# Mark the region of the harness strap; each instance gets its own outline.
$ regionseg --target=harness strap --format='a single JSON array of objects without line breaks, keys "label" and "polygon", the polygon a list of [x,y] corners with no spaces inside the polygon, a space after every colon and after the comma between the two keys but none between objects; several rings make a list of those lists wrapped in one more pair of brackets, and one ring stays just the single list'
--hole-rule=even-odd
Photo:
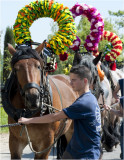
[{"label": "harness strap", "polygon": [[60,99],[62,108],[63,108],[62,97],[60,91],[53,80],[50,78],[50,79],[54,84],[58,92]]},{"label": "harness strap", "polygon": [[26,90],[32,88],[36,88],[40,93],[41,91],[40,86],[35,83],[28,83],[27,84],[26,83],[20,93],[22,94],[20,95],[24,95],[24,94]]},{"label": "harness strap", "polygon": [[100,111],[104,111],[103,104],[104,106],[105,102],[104,91],[101,87],[101,91],[100,92],[102,96],[102,99],[103,103],[101,104],[98,105],[101,106],[100,109]]},{"label": "harness strap", "polygon": [[29,148],[30,146],[31,151],[37,154],[41,154],[48,151],[49,150],[53,147],[58,140],[62,134],[65,128],[67,121],[67,119],[62,120],[64,121],[64,124],[58,136],[57,137],[56,139],[55,137],[53,144],[52,144],[47,148],[42,151],[38,152],[33,149],[29,135],[28,130],[26,125],[24,125],[24,126],[28,140]]}]

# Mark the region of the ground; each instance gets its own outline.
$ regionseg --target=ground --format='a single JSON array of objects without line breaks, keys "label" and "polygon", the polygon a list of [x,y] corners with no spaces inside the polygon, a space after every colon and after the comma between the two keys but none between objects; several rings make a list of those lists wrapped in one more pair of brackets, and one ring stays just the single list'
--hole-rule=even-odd
[{"label": "ground", "polygon": [[[4,133],[0,134],[0,159],[2,160],[6,160],[10,159],[9,145],[8,144],[9,134],[7,133]],[[113,152],[105,152],[104,150],[103,158],[101,159],[106,160],[120,160],[120,147],[118,144],[117,148],[115,148]],[[27,146],[24,151],[22,158],[22,160],[28,160],[33,159],[33,154],[28,146]],[[56,156],[53,157],[53,151],[52,151],[49,157],[50,160],[56,159]]]}]

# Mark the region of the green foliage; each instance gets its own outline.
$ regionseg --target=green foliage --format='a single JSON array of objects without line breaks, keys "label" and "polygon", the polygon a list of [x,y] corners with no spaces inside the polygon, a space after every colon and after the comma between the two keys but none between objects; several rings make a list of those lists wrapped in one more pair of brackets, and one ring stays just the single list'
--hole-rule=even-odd
[{"label": "green foliage", "polygon": [[[3,107],[0,107],[0,125],[4,125],[8,124],[8,116],[4,110]],[[0,128],[0,133],[7,132],[8,132],[8,127],[4,127],[6,128]]]},{"label": "green foliage", "polygon": [[10,27],[7,27],[4,40],[4,53],[3,60],[4,58],[3,69],[3,82],[5,82],[10,73],[11,69],[10,65],[11,55],[8,50],[8,43],[12,44],[15,48],[15,45],[13,31]]},{"label": "green foliage", "polygon": [[109,13],[111,16],[115,16],[116,18],[115,22],[118,26],[119,28],[123,28],[124,26],[124,11],[118,10],[120,11],[116,12],[109,11]]}]

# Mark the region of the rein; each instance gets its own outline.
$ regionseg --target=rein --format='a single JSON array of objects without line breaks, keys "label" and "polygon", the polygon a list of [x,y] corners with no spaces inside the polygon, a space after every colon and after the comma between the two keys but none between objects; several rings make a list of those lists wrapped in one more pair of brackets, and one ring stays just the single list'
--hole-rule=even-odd
[{"label": "rein", "polygon": [[60,131],[60,132],[56,138],[54,140],[53,144],[52,144],[47,148],[42,151],[40,151],[38,152],[33,149],[30,139],[27,127],[25,124],[24,126],[28,140],[29,148],[30,146],[31,151],[37,154],[41,154],[45,152],[46,152],[52,148],[61,136],[66,126],[67,120],[67,119],[62,120],[64,121],[64,124],[61,130]]}]

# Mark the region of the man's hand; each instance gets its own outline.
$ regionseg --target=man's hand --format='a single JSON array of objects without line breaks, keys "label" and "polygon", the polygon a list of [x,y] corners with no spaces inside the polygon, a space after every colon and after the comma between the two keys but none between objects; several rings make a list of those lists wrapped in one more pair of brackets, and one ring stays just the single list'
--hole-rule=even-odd
[{"label": "man's hand", "polygon": [[20,117],[22,118],[18,119],[18,123],[26,124],[30,124],[30,119],[28,118]]},{"label": "man's hand", "polygon": [[110,111],[111,109],[112,108],[108,105],[104,105],[102,106],[106,109],[104,110]]}]

